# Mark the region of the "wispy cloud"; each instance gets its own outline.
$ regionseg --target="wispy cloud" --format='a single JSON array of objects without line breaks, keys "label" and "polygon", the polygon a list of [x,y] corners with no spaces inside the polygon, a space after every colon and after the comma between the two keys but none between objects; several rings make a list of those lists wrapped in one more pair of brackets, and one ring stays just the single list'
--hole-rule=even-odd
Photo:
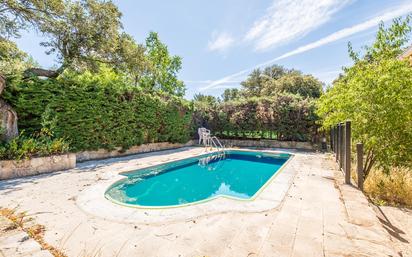
[{"label": "wispy cloud", "polygon": [[200,91],[203,91],[214,88],[219,85],[224,84],[228,81],[238,79],[242,76],[254,69],[266,66],[274,63],[280,60],[296,55],[303,53],[308,51],[337,41],[353,35],[360,32],[368,30],[375,27],[382,21],[387,21],[395,18],[400,16],[408,14],[412,12],[412,3],[409,2],[398,6],[389,10],[387,10],[382,14],[363,22],[353,26],[339,30],[323,38],[308,44],[299,47],[295,49],[277,57],[249,68],[213,81],[213,82],[204,87],[200,88]]},{"label": "wispy cloud", "polygon": [[209,51],[224,51],[233,45],[235,41],[233,37],[229,34],[225,32],[221,33],[216,33],[215,31],[212,35],[212,39],[209,41],[208,46]]},{"label": "wispy cloud", "polygon": [[317,28],[331,19],[332,15],[352,1],[348,0],[326,0],[322,1],[316,0],[277,0],[266,10],[266,14],[261,18],[257,20],[245,36],[245,40],[254,43],[255,50],[265,50],[303,36]]}]

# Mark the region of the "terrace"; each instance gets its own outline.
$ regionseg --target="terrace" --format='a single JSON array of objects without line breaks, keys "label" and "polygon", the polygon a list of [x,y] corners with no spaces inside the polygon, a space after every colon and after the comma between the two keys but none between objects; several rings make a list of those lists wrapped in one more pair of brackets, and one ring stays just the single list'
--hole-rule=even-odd
[{"label": "terrace", "polygon": [[[290,174],[293,178],[284,177],[271,182],[275,189],[266,202],[272,204],[263,209],[246,210],[238,208],[248,204],[228,199],[216,199],[207,203],[165,210],[137,209],[118,205],[105,199],[102,194],[95,194],[97,188],[105,188],[121,171],[139,168],[197,155],[204,153],[204,149],[197,147],[188,147],[177,150],[168,150],[157,153],[147,153],[126,157],[81,163],[75,168],[67,171],[9,180],[0,182],[0,206],[27,211],[26,215],[46,227],[44,238],[49,244],[56,246],[70,256],[211,256],[340,256],[350,254],[354,256],[387,256],[396,254],[393,239],[379,221],[373,208],[362,193],[353,187],[343,184],[343,177],[329,154],[304,151],[298,151],[280,174]],[[23,256],[31,251],[40,251],[31,242],[22,240],[23,233],[12,237],[9,232],[0,236],[0,246],[6,256]]]},{"label": "terrace", "polygon": [[412,4],[408,1],[344,1],[290,0],[248,1],[152,1],[84,0],[0,0],[0,257],[131,257],[135,256],[180,257],[263,257],[412,256],[412,71],[410,38],[412,31]]}]

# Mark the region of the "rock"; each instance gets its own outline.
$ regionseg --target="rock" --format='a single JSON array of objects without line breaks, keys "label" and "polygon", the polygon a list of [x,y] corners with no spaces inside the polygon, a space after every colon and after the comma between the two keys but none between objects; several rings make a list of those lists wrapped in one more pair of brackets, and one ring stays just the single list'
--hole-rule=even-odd
[{"label": "rock", "polygon": [[[11,106],[4,101],[4,100],[0,98],[0,141],[4,141],[2,140],[8,141],[18,135],[17,118],[17,113],[13,110]],[[6,81],[4,77],[0,74],[0,97],[3,92],[6,85]]]},{"label": "rock", "polygon": [[17,114],[12,108],[9,104],[8,104],[2,99],[0,99],[0,140],[3,140],[8,141],[18,135],[17,118]]},{"label": "rock", "polygon": [[5,79],[0,73],[0,95],[1,95],[5,87],[6,83]]}]

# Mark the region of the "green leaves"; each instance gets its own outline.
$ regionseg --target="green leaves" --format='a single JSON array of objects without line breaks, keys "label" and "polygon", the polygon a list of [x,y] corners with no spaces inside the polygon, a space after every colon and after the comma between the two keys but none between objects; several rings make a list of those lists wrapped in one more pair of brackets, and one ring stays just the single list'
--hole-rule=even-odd
[{"label": "green leaves", "polygon": [[[129,84],[142,88],[147,92],[163,92],[181,97],[185,94],[185,84],[176,77],[182,65],[181,57],[170,55],[166,45],[161,42],[157,33],[151,32],[147,38],[145,44],[138,44],[132,36],[123,31],[121,20],[121,13],[112,1],[94,0],[65,1],[61,0],[8,0],[0,4],[0,69],[4,75],[19,75],[25,70],[24,77],[37,76],[56,77],[65,71],[76,72],[80,74],[85,72],[102,73],[101,69],[111,69],[128,80]],[[20,30],[29,28],[42,33],[44,41],[40,44],[46,48],[46,54],[56,54],[59,67],[55,72],[41,69],[25,69],[37,66],[6,37],[18,37]]]},{"label": "green leaves", "polygon": [[19,49],[15,43],[6,39],[2,39],[0,36],[0,71],[2,74],[7,76],[21,73],[28,68],[34,66],[34,61],[24,52]]},{"label": "green leaves", "polygon": [[245,97],[261,97],[274,96],[283,93],[297,94],[305,97],[318,98],[322,93],[322,83],[317,79],[310,75],[304,75],[299,71],[291,69],[287,69],[281,66],[275,65],[264,68],[263,72],[259,69],[253,70],[246,80],[241,83],[242,89],[237,92],[225,91],[222,97],[224,99],[229,98],[233,98],[233,96],[237,96],[238,98]]},{"label": "green leaves", "polygon": [[21,29],[27,29],[32,26],[36,29],[42,24],[61,14],[64,4],[64,0],[5,0],[0,3],[0,38],[19,37]]},{"label": "green leaves", "polygon": [[354,142],[360,141],[364,143],[366,148],[376,160],[378,165],[388,170],[392,166],[412,166],[412,68],[408,62],[400,60],[396,57],[401,51],[401,47],[409,34],[410,30],[408,25],[409,17],[405,20],[395,20],[391,28],[386,29],[381,25],[374,43],[370,47],[366,47],[365,55],[361,57],[357,54],[358,58],[353,66],[345,69],[345,72],[321,98],[318,104],[318,113],[323,119],[323,126],[327,128],[336,123],[348,119],[352,120]]},{"label": "green leaves", "polygon": [[202,126],[206,126],[216,133],[220,133],[220,137],[232,137],[229,135],[236,135],[244,138],[246,133],[256,134],[260,132],[260,137],[266,137],[263,132],[270,132],[279,140],[285,140],[306,141],[310,139],[315,132],[317,125],[315,124],[316,120],[314,100],[291,94],[278,94],[277,96],[256,98],[242,99],[235,101],[229,101],[213,105],[205,105],[197,103],[194,115],[194,122],[197,127]]},{"label": "green leaves", "polygon": [[62,15],[41,24],[38,29],[49,39],[41,44],[48,49],[48,53],[56,53],[61,64],[65,67],[69,67],[77,70],[81,70],[87,68],[96,69],[100,63],[113,64],[119,47],[121,25],[120,18],[121,14],[115,5],[110,1],[83,0],[74,2],[70,1],[66,2],[62,11]]},{"label": "green leaves", "polygon": [[148,74],[142,77],[141,82],[142,87],[151,91],[162,91],[172,95],[183,96],[185,92],[185,86],[183,81],[177,79],[177,74],[182,65],[182,59],[178,56],[170,56],[167,46],[160,41],[158,34],[154,32],[151,32],[146,40],[146,53],[149,66],[149,70]]},{"label": "green leaves", "polygon": [[66,72],[57,79],[51,79],[43,80],[34,78],[22,81],[16,80],[12,82],[5,95],[7,99],[15,108],[19,115],[19,127],[30,133],[34,133],[45,128],[53,132],[57,138],[64,138],[69,142],[72,151],[93,150],[101,148],[112,149],[119,147],[126,149],[132,146],[144,143],[159,142],[187,142],[192,132],[191,123],[191,112],[189,104],[183,99],[163,94],[146,94],[141,89],[129,84],[126,78],[108,69],[95,75],[86,71],[82,76],[75,73]]},{"label": "green leaves", "polygon": [[323,92],[322,83],[311,75],[305,75],[295,70],[276,65],[272,65],[263,70],[257,69],[251,72],[247,79],[241,83],[242,89],[226,89],[222,96],[222,101],[210,96],[196,95],[194,99],[195,111],[194,122],[196,126],[207,126],[218,133],[223,137],[256,137],[282,140],[309,141],[316,132],[316,122],[318,118],[315,112],[315,101]]},{"label": "green leaves", "polygon": [[27,136],[24,131],[19,135],[19,136],[6,143],[0,143],[0,160],[18,160],[44,156],[61,154],[69,152],[69,146],[65,140],[61,138],[55,138],[50,134],[44,131]]}]

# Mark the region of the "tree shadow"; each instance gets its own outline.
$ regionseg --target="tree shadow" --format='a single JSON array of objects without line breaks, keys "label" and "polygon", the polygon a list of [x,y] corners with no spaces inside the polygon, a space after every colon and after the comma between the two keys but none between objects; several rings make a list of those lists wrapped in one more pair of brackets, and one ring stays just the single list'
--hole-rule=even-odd
[{"label": "tree shadow", "polygon": [[397,227],[391,223],[387,216],[384,213],[379,206],[376,206],[377,209],[379,213],[378,214],[378,219],[381,223],[383,226],[383,227],[390,235],[398,240],[403,243],[408,243],[410,242],[401,235],[406,235],[406,233],[402,230]]}]

